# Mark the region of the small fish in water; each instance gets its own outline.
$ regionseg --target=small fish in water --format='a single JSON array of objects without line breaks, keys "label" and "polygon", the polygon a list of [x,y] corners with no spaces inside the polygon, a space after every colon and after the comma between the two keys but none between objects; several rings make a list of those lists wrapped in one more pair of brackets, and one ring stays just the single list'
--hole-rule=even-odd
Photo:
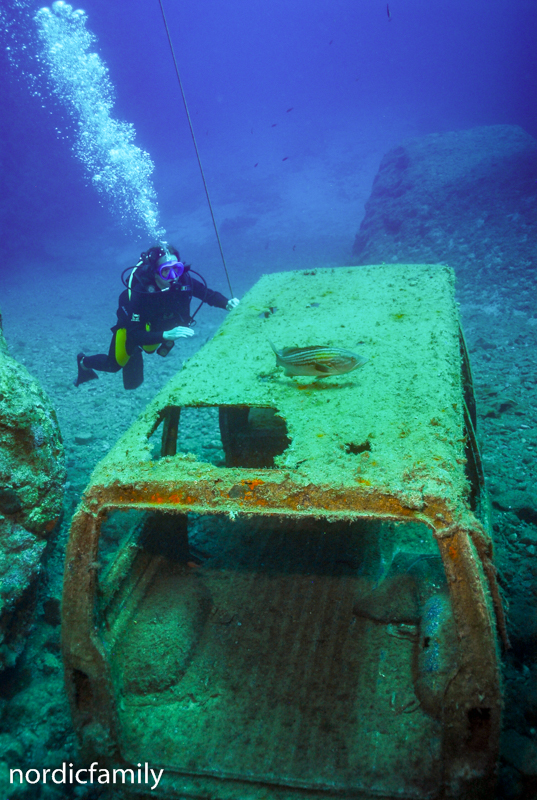
[{"label": "small fish in water", "polygon": [[294,347],[277,350],[273,343],[269,342],[276,356],[277,365],[284,367],[286,376],[313,376],[319,378],[348,373],[364,365],[368,359],[345,349],[327,346]]}]

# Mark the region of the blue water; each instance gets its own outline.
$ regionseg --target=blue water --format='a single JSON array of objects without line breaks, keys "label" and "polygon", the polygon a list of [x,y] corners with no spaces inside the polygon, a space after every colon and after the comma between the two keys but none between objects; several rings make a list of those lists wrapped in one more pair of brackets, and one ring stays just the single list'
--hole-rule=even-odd
[{"label": "blue water", "polygon": [[[353,242],[380,158],[385,151],[412,136],[496,123],[517,124],[537,136],[537,52],[534,46],[537,10],[532,0],[438,0],[392,0],[388,6],[381,0],[283,1],[217,0],[163,0],[226,257],[239,294],[263,272],[314,264],[333,265],[349,262]],[[1,145],[4,190],[0,210],[5,254],[16,259],[23,246],[39,251],[45,268],[57,274],[72,268],[74,249],[92,259],[92,268],[114,278],[119,268],[97,254],[110,251],[127,266],[151,243],[152,232],[163,232],[218,288],[224,288],[220,258],[162,19],[158,0],[90,0],[83,5],[85,30],[94,38],[88,48],[107,74],[94,91],[109,91],[109,123],[129,133],[122,146],[138,151],[138,167],[119,192],[98,191],[107,145],[101,141],[85,161],[80,142],[86,128],[99,126],[90,98],[83,114],[58,93],[43,53],[35,16],[41,5],[25,0],[6,0],[2,21],[8,31],[2,45],[2,102]],[[147,204],[154,203],[155,217],[147,224]],[[5,258],[0,269],[10,269]]]},{"label": "blue water", "polygon": [[[144,384],[134,392],[124,392],[120,375],[106,375],[75,389],[76,353],[107,353],[121,286],[120,275],[159,234],[178,247],[183,260],[205,276],[209,286],[230,296],[167,39],[158,0],[86,0],[79,15],[76,6],[41,13],[35,0],[2,0],[0,7],[0,229],[0,308],[10,353],[38,378],[58,413],[68,464],[63,535],[47,568],[48,584],[59,598],[67,524],[94,467],[183,362],[212,335],[225,316],[223,309],[202,308],[192,339],[182,341],[168,358],[147,357]],[[368,0],[163,0],[235,296],[239,297],[265,272],[353,264],[353,246],[382,156],[408,138],[487,125],[518,125],[537,138],[537,3],[533,0],[388,0]],[[475,219],[475,233],[463,230],[470,278],[459,293],[483,414],[485,468],[503,508],[532,487],[531,436],[535,428],[534,355],[535,308],[528,280],[533,271],[530,234],[517,237],[534,205],[515,206],[521,194],[514,194],[513,211],[492,219],[492,249],[480,258],[490,239],[483,218]],[[537,714],[529,676],[534,644],[534,540],[510,510],[498,518],[500,567],[505,567],[505,591],[510,593],[516,664],[506,676],[506,727],[535,736]],[[42,767],[44,747],[60,747],[62,723],[69,743],[73,739],[65,711],[51,711],[51,735],[44,736],[43,694],[28,692],[26,669],[22,671],[25,699],[14,703],[17,725],[35,739],[23,738],[28,767]],[[48,39],[40,30],[58,12],[68,26]],[[68,744],[49,753],[54,769],[73,756]],[[497,245],[510,217],[512,237]],[[57,44],[71,54],[67,61],[58,55]],[[505,407],[507,423],[498,420]]]}]

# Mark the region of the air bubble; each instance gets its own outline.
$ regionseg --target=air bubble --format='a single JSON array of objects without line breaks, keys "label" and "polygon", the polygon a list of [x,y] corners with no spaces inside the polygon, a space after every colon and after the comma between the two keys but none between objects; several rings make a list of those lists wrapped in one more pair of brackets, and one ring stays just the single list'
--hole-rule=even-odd
[{"label": "air bubble", "polygon": [[96,190],[107,197],[110,207],[117,217],[142,230],[152,239],[161,239],[166,231],[159,225],[157,200],[152,181],[154,165],[148,153],[134,144],[135,130],[132,124],[118,121],[110,115],[114,104],[114,88],[110,80],[107,67],[95,51],[96,38],[86,27],[87,15],[81,10],[73,11],[73,7],[62,0],[56,0],[50,9],[45,7],[36,13],[35,19],[43,49],[38,59],[48,72],[55,93],[77,125],[74,153],[84,165],[88,176]]}]

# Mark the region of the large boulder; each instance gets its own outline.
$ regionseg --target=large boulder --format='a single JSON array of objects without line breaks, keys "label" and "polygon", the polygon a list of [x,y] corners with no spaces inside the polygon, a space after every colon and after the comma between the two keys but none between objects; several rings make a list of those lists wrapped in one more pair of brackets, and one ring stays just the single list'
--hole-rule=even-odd
[{"label": "large boulder", "polygon": [[483,265],[501,268],[507,263],[522,266],[534,257],[534,243],[537,237],[537,141],[518,126],[500,125],[426,136],[410,140],[388,152],[382,159],[353,249],[352,264],[370,264],[386,262],[446,262],[454,267],[471,268]]},{"label": "large boulder", "polygon": [[39,384],[22,365],[10,356],[2,333],[0,315],[0,670],[13,665],[24,644],[25,636],[32,621],[33,608],[36,591],[36,579],[40,572],[46,544],[61,514],[65,477],[64,451],[60,432],[54,409]]}]

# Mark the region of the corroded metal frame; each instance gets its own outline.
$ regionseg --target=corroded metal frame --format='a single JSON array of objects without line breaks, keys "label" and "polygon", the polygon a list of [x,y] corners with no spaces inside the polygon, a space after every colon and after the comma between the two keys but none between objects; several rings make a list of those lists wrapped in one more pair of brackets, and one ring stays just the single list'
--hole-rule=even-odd
[{"label": "corroded metal frame", "polygon": [[[499,747],[501,700],[497,630],[507,647],[504,617],[492,562],[492,545],[485,518],[480,521],[470,507],[470,485],[464,473],[464,449],[470,437],[471,450],[478,455],[472,424],[465,423],[458,322],[452,296],[452,275],[445,268],[407,267],[354,268],[345,272],[362,288],[372,279],[366,270],[374,270],[376,292],[387,292],[394,280],[434,279],[435,303],[443,292],[447,310],[442,321],[450,333],[449,359],[455,351],[449,384],[453,391],[455,414],[449,424],[438,414],[431,419],[432,436],[442,424],[448,433],[440,439],[441,454],[427,464],[418,459],[403,481],[388,480],[368,454],[353,475],[345,478],[348,460],[336,463],[334,473],[313,461],[299,413],[304,396],[317,400],[311,385],[289,394],[289,382],[281,385],[271,376],[260,388],[256,373],[245,375],[238,392],[234,381],[216,386],[202,382],[221,362],[222,337],[208,344],[165,389],[97,469],[73,520],[67,552],[63,604],[63,649],[67,688],[76,729],[88,749],[121,760],[120,731],[106,653],[94,617],[99,538],[102,521],[111,510],[136,508],[151,511],[187,512],[272,517],[321,517],[327,520],[373,519],[423,522],[437,542],[446,574],[461,652],[459,669],[450,682],[444,698],[443,741],[444,782],[437,797],[485,797],[493,790]],[[241,388],[253,388],[249,406],[275,406],[286,420],[296,453],[284,453],[273,469],[219,468],[176,451],[181,406],[246,405]],[[280,295],[289,277],[269,276],[256,295],[255,287],[242,304],[242,317],[226,322],[219,337],[245,336],[245,314],[276,305],[269,280],[277,278]],[[156,461],[149,457],[149,438],[163,422],[163,457]],[[343,393],[335,387],[330,395],[337,416]],[[389,463],[385,474],[403,475],[402,464]],[[310,273],[299,273],[296,279],[300,287]],[[425,428],[425,418],[416,429],[418,437]],[[382,445],[378,445],[378,460],[382,468]],[[427,442],[423,452],[435,453]],[[442,470],[436,474],[436,462],[442,462]],[[453,452],[451,461],[444,438]],[[360,428],[360,418],[352,424]]]}]

